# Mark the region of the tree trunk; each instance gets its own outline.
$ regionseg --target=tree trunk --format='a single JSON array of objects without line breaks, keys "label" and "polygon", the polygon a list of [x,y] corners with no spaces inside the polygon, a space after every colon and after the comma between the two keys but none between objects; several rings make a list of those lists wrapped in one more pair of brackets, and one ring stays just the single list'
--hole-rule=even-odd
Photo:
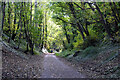
[{"label": "tree trunk", "polygon": [[68,43],[70,43],[70,39],[68,33],[67,35],[67,31],[65,27],[66,27],[66,24],[64,22],[63,28],[65,32],[65,35],[67,39]]},{"label": "tree trunk", "polygon": [[65,42],[63,40],[63,45],[64,49],[67,49],[65,45]]},{"label": "tree trunk", "polygon": [[[14,41],[16,35],[15,30],[16,25],[15,27],[16,23],[16,6],[15,8],[15,12],[14,23],[14,29],[12,33],[12,40]],[[15,5],[17,4],[15,3],[14,3]]]},{"label": "tree trunk", "polygon": [[26,46],[27,50],[23,53],[27,53],[29,50],[29,44],[27,42],[27,48]]},{"label": "tree trunk", "polygon": [[33,52],[34,44],[32,42],[31,47],[31,54],[34,55],[34,50]]},{"label": "tree trunk", "polygon": [[[74,18],[77,19],[76,15],[75,10],[72,3],[70,1],[68,4],[71,11],[71,13],[72,13]],[[78,23],[78,20],[76,24],[82,36],[83,40],[85,40],[85,37],[83,33],[82,28],[83,28],[79,22]]]},{"label": "tree trunk", "polygon": [[10,34],[10,16],[11,12],[10,9],[10,5],[8,1],[8,23],[9,25],[8,26],[9,30],[8,31]]},{"label": "tree trunk", "polygon": [[42,42],[41,37],[41,27],[39,23],[39,25],[40,29],[38,30],[40,31],[39,36],[40,37],[39,48],[42,49],[41,46],[42,43],[41,40]]},{"label": "tree trunk", "polygon": [[11,12],[10,9],[10,5],[8,1],[8,28],[9,28],[7,32],[8,33],[10,34],[9,36],[8,43],[10,43],[11,31],[10,28],[10,16]]},{"label": "tree trunk", "polygon": [[117,18],[116,13],[115,11],[117,10],[115,6],[114,5],[115,9],[113,8],[112,3],[111,1],[109,4],[111,8],[112,12],[113,15],[118,23],[120,23],[119,17],[119,13],[117,14],[118,16]]},{"label": "tree trunk", "polygon": [[37,4],[38,4],[36,0],[35,1],[35,9],[34,10],[35,16],[33,16],[34,18],[32,19],[36,22],[31,23],[33,24],[31,25],[37,27],[37,21],[35,20],[36,18]]},{"label": "tree trunk", "polygon": [[88,25],[87,19],[85,22],[85,32],[87,36],[89,36]]},{"label": "tree trunk", "polygon": [[42,49],[44,45],[44,24],[43,27],[43,33],[42,44]]},{"label": "tree trunk", "polygon": [[47,16],[46,12],[47,14],[47,11],[45,11],[45,47],[47,48],[47,17],[46,16]]},{"label": "tree trunk", "polygon": [[3,7],[2,12],[3,12],[2,23],[2,31],[3,29],[4,24],[5,12],[5,2],[2,2]]},{"label": "tree trunk", "polygon": [[[22,29],[22,25],[23,27],[22,21],[22,17],[21,19],[22,15],[23,9],[22,11],[23,5],[23,1],[21,4],[20,10],[21,8],[20,13],[20,18],[19,22],[21,27],[20,26],[20,31],[21,31],[19,36],[19,40],[18,47],[18,49],[20,45],[20,41],[22,34],[21,35]],[[18,26],[19,26],[19,25],[18,24]]]},{"label": "tree trunk", "polygon": [[109,37],[113,39],[112,35],[110,31],[110,27],[106,25],[106,23],[104,19],[104,17],[102,13],[96,3],[94,4],[96,8],[96,9],[99,13],[101,17],[102,20],[101,20],[104,26],[105,30],[107,33]]},{"label": "tree trunk", "polygon": [[[28,26],[26,26],[27,17],[26,14],[28,13],[24,12],[23,16],[24,28],[25,32],[26,40],[28,43],[30,47],[30,51],[32,55],[34,54],[33,51],[33,45],[32,40],[31,40],[27,30],[26,27],[28,28]],[[24,3],[24,9],[26,8],[25,1]],[[24,10],[24,11],[25,11],[26,10]]]}]

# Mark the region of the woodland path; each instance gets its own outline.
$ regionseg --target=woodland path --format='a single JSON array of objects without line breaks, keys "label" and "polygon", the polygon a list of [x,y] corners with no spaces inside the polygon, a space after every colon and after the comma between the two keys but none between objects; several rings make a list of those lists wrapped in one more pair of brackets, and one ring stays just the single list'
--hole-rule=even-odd
[{"label": "woodland path", "polygon": [[56,57],[55,55],[51,54],[46,54],[44,57],[43,65],[44,69],[42,73],[41,79],[42,78],[85,78],[85,76],[80,73],[75,69],[72,67],[65,64]]}]

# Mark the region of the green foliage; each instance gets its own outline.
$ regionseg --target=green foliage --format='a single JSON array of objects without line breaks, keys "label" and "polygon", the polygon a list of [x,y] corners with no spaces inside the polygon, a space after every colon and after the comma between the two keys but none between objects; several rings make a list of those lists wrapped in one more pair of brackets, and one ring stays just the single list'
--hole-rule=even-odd
[{"label": "green foliage", "polygon": [[[19,42],[20,42],[20,48],[26,49],[27,42],[29,45],[29,49],[32,43],[33,45],[34,43],[34,48],[39,46],[39,48],[43,46],[43,45],[48,49],[52,49],[54,48],[64,50],[64,56],[68,56],[73,51],[70,51],[74,49],[77,50],[81,50],[79,49],[86,50],[88,47],[88,54],[89,52],[89,47],[93,46],[94,47],[98,47],[100,43],[108,42],[112,40],[111,38],[115,39],[119,44],[120,40],[120,31],[119,26],[120,28],[119,17],[120,13],[119,12],[119,6],[118,2],[114,3],[102,3],[98,2],[94,3],[91,2],[91,8],[88,1],[88,3],[72,2],[73,3],[65,2],[55,2],[45,3],[43,2],[35,4],[34,2],[30,3],[22,3],[24,2],[18,3],[10,2],[6,2],[5,13],[3,29],[3,33],[4,33],[12,39],[15,33],[15,38],[14,40],[18,46]],[[21,46],[22,43],[25,46]],[[28,41],[27,37],[28,38],[30,39]],[[84,39],[83,37],[84,34]]]},{"label": "green foliage", "polygon": [[[86,59],[91,58],[98,54],[100,51],[98,47],[90,46],[85,49],[83,50],[80,50],[80,53],[77,54],[79,55],[74,58],[79,61],[81,59]],[[65,50],[60,53],[56,53],[56,56],[59,56],[68,58],[72,58],[75,53],[77,50],[75,49],[73,50]]]},{"label": "green foliage", "polygon": [[68,45],[67,43],[65,47],[69,50],[71,50],[73,46],[73,44],[72,43],[68,43]]},{"label": "green foliage", "polygon": [[34,53],[35,55],[39,55],[43,52],[40,52],[34,49]]},{"label": "green foliage", "polygon": [[56,56],[66,57],[72,54],[74,54],[74,50],[65,50],[60,53],[56,53]]},{"label": "green foliage", "polygon": [[78,36],[77,35],[74,39],[76,40],[73,42],[74,48],[79,48],[79,50],[82,45],[84,41],[81,39],[81,35],[79,33]]},{"label": "green foliage", "polygon": [[[90,58],[94,58],[100,51],[98,47],[90,46],[85,49],[84,50],[80,50],[80,51],[76,57],[71,56],[70,59],[72,57],[74,59],[78,61],[83,60],[85,60]],[[76,51],[77,51],[77,50],[76,49]]]},{"label": "green foliage", "polygon": [[[35,46],[39,46],[37,45],[42,44],[42,36],[40,35],[44,34],[42,32],[42,28],[41,24],[43,23],[43,17],[44,19],[43,13],[43,9],[45,10],[41,4],[42,3],[38,3],[36,8],[34,4],[36,3],[31,3],[15,2],[17,3],[6,2],[5,10],[5,14],[3,28],[3,33],[4,33],[9,37],[11,38],[9,39],[13,39],[16,44],[17,47],[19,43],[20,45],[19,47],[22,49],[26,49],[27,43],[29,44],[29,48],[31,48],[31,43],[35,45]],[[41,8],[38,7],[39,6],[41,6]],[[24,45],[23,43],[24,41]],[[24,46],[21,46],[22,45]]]},{"label": "green foliage", "polygon": [[99,44],[99,39],[97,37],[93,36],[90,36],[86,37],[85,41],[82,43],[80,48],[84,49],[90,46],[95,46]]},{"label": "green foliage", "polygon": [[91,57],[97,54],[98,52],[98,48],[96,47],[90,46],[88,47],[82,51],[82,52],[83,55],[81,56],[86,57]]},{"label": "green foliage", "polygon": [[47,45],[48,49],[53,48],[57,49],[58,48],[63,48],[63,44],[62,46],[63,42],[61,41],[66,40],[64,33],[64,32],[61,26],[54,23],[51,18],[49,19],[47,24],[49,25],[48,30],[48,34],[47,38],[48,46]]}]

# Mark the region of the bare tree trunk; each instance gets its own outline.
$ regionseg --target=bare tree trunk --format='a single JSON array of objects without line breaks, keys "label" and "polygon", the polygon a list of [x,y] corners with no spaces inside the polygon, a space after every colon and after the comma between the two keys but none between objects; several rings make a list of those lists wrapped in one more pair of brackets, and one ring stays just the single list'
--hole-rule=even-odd
[{"label": "bare tree trunk", "polygon": [[[26,26],[27,22],[26,24],[27,18],[26,14],[28,13],[24,12],[23,17],[24,27],[26,39],[30,47],[31,54],[33,55],[34,54],[33,50],[33,46],[34,46],[32,42],[32,38],[31,40],[30,37],[26,28],[27,27],[28,29],[28,26]],[[24,10],[25,12],[26,5],[24,1]]]},{"label": "bare tree trunk", "polygon": [[[20,21],[19,19],[20,27],[21,27],[20,30],[21,31],[19,36],[19,39],[18,48],[19,50],[21,36],[22,36],[21,32],[22,32],[22,25],[23,27],[22,21],[22,17],[21,19],[22,15],[23,9],[22,11],[23,6],[23,2],[22,1],[21,5],[20,9],[21,7],[20,14]],[[18,24],[18,26],[19,26],[19,25]]]},{"label": "bare tree trunk", "polygon": [[[16,5],[15,8],[15,12],[14,23],[14,29],[12,33],[12,40],[14,41],[16,35],[15,31],[16,19]],[[15,5],[17,4],[15,3],[14,3]]]},{"label": "bare tree trunk", "polygon": [[[71,11],[71,13],[72,13],[74,18],[77,19],[76,15],[75,10],[72,3],[70,1],[68,4]],[[78,20],[76,24],[79,29],[80,32],[82,36],[83,40],[85,40],[85,37],[83,33],[82,28],[83,28],[79,22],[78,23]]]},{"label": "bare tree trunk", "polygon": [[46,15],[47,11],[45,11],[45,47],[47,47],[47,13]]},{"label": "bare tree trunk", "polygon": [[[34,9],[35,16],[32,17],[34,17],[33,20],[36,21],[32,23],[32,27],[33,26],[37,27],[37,21],[35,20],[36,18],[37,8],[37,4],[38,4],[36,0],[35,1],[35,11]],[[32,3],[31,4],[32,6]],[[31,10],[32,10],[32,9],[31,8]]]},{"label": "bare tree trunk", "polygon": [[39,36],[40,37],[39,48],[42,49],[41,46],[42,43],[40,42],[42,41],[41,38],[42,34],[41,33],[41,29],[42,31],[40,24],[39,25],[40,29],[38,30],[40,31]]},{"label": "bare tree trunk", "polygon": [[8,23],[9,25],[8,26],[9,30],[8,30],[10,33],[10,16],[11,12],[10,9],[10,5],[8,1]]},{"label": "bare tree trunk", "polygon": [[4,24],[5,12],[5,2],[2,2],[3,7],[2,12],[3,12],[2,23],[2,31],[3,29]]},{"label": "bare tree trunk", "polygon": [[107,33],[109,37],[113,39],[112,35],[110,31],[110,27],[106,25],[106,23],[103,15],[96,3],[94,3],[95,6],[97,11],[98,11],[101,17],[101,21],[102,21],[104,28]]},{"label": "bare tree trunk", "polygon": [[8,1],[8,29],[9,27],[8,32],[10,35],[9,36],[8,43],[10,43],[11,32],[10,27],[10,16],[11,12],[10,9],[10,5]]},{"label": "bare tree trunk", "polygon": [[87,18],[85,21],[85,32],[87,36],[89,36],[88,25]]}]

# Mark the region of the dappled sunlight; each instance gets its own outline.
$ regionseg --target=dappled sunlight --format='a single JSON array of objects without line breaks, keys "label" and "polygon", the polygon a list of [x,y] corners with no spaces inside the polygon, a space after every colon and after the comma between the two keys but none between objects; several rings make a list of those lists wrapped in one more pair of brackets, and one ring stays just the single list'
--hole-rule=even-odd
[{"label": "dappled sunlight", "polygon": [[[5,2],[0,2],[1,14],[1,30],[0,43],[4,49],[1,50],[3,55],[3,78],[42,78],[99,78],[120,78],[120,66],[119,62],[120,46],[120,2],[93,2],[89,1],[83,2],[74,2],[74,0],[70,0],[73,2],[49,2],[43,1],[39,2],[38,0],[32,0],[32,2],[15,2],[10,0],[7,1],[1,0]],[[109,1],[111,0],[106,0]]]},{"label": "dappled sunlight", "polygon": [[62,29],[61,25],[59,25],[55,24],[55,21],[54,23],[50,17],[48,20],[48,23],[46,23],[50,26],[47,27],[48,31],[47,30],[48,34],[47,39],[49,48],[63,48],[62,41],[63,37],[64,38],[66,39],[64,35],[64,33]]}]

